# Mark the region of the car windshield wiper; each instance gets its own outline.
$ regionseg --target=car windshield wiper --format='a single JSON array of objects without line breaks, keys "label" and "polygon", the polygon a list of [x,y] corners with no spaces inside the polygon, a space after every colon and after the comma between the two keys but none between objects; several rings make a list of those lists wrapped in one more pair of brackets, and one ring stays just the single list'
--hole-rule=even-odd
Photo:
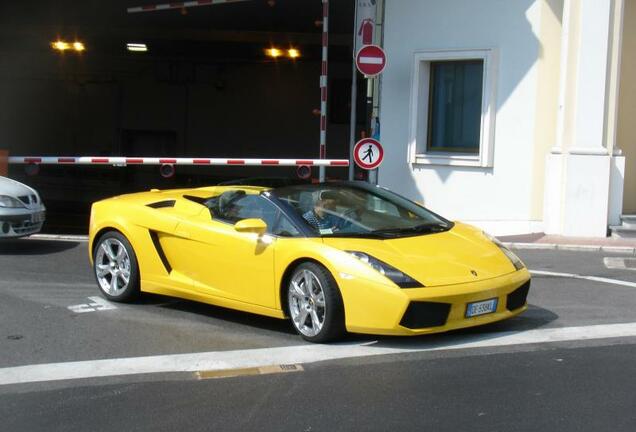
[{"label": "car windshield wiper", "polygon": [[447,231],[450,227],[448,225],[439,223],[440,224],[423,224],[411,227],[392,228],[382,229],[372,231],[372,233],[377,234],[415,234],[434,233]]},{"label": "car windshield wiper", "polygon": [[329,234],[324,234],[320,237],[327,238],[364,238],[381,239],[394,238],[396,234],[381,232],[372,231],[370,232],[337,232]]}]

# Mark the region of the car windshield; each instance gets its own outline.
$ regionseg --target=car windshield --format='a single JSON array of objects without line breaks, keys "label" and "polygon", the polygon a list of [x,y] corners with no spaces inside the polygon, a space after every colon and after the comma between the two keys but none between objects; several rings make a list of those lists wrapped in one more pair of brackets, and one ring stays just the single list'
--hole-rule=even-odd
[{"label": "car windshield", "polygon": [[317,235],[325,237],[355,237],[388,238],[427,234],[444,231],[452,227],[452,223],[409,200],[382,188],[361,183],[327,184],[305,185],[286,187],[274,190],[272,194],[289,207],[291,212],[295,212],[309,229]]}]

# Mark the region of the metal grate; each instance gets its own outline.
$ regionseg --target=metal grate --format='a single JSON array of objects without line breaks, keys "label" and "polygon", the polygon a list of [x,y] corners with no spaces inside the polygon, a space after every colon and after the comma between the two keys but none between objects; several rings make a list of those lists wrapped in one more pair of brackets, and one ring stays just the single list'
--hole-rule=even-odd
[{"label": "metal grate", "polygon": [[408,328],[414,329],[441,326],[445,324],[447,320],[451,305],[446,303],[422,302],[411,302],[408,307],[400,323],[401,326]]}]

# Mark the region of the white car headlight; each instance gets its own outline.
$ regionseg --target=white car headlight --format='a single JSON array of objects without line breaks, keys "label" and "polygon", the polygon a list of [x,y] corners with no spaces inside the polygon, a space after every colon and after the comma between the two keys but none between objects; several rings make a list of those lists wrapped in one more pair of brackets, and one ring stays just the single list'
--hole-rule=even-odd
[{"label": "white car headlight", "polygon": [[520,270],[526,267],[525,266],[518,256],[505,246],[499,240],[493,236],[483,231],[484,236],[486,237],[496,245],[500,248],[500,249],[506,256],[511,262],[516,270]]},{"label": "white car headlight", "polygon": [[25,208],[25,205],[19,200],[13,197],[4,195],[0,195],[0,207],[7,208]]}]

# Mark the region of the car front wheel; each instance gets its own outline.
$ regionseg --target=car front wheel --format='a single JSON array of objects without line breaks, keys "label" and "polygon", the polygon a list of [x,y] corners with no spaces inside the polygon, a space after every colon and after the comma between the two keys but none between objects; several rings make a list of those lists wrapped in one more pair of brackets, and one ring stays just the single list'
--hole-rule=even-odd
[{"label": "car front wheel", "polygon": [[342,336],[345,332],[343,302],[335,280],[331,274],[323,267],[314,263],[306,262],[296,268],[289,279],[287,290],[288,311],[297,332],[307,341],[320,343],[334,340]]},{"label": "car front wheel", "polygon": [[127,239],[121,233],[114,231],[110,231],[102,236],[95,247],[93,256],[94,260],[94,271],[98,285],[103,295],[109,300],[120,302],[126,302],[131,301],[139,295],[139,273],[137,260],[133,248]]}]

